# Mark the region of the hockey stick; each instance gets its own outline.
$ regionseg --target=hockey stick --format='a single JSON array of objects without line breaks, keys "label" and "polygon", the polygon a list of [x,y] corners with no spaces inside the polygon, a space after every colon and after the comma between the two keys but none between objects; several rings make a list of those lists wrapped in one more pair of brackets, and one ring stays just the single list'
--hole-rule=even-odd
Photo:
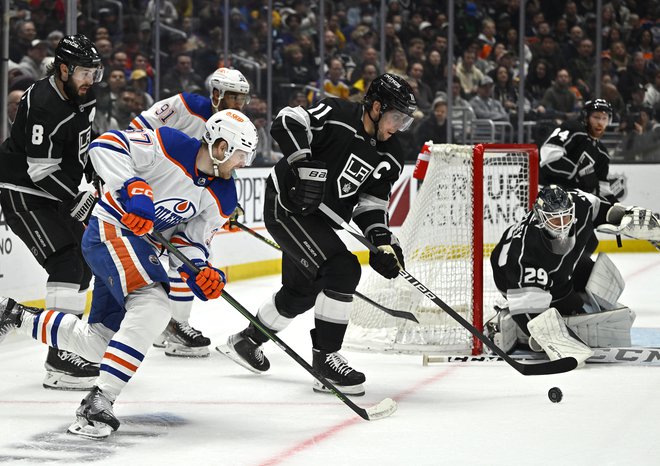
[{"label": "hockey stick", "polygon": [[[416,317],[412,313],[405,311],[390,309],[376,302],[357,291],[354,294],[359,298],[386,313],[392,316],[409,320],[419,323]],[[230,220],[230,225],[234,225],[277,250],[282,251],[281,247],[276,243],[260,234],[242,223],[235,220]]]},{"label": "hockey stick", "polygon": [[[395,412],[397,408],[397,404],[392,398],[385,398],[377,404],[366,409],[359,407],[354,403],[332,383],[321,375],[291,348],[274,333],[262,325],[259,320],[235,299],[224,289],[221,296],[267,337],[271,340],[281,349],[334,394],[338,398],[351,409],[361,417],[366,420],[378,420],[389,416]],[[153,231],[150,235],[157,241],[161,243],[167,250],[189,267],[193,271],[198,272],[199,268],[192,263],[187,257],[157,231]]]},{"label": "hockey stick", "polygon": [[[577,360],[572,357],[562,358],[557,360],[534,364],[521,364],[510,357],[481,332],[477,329],[414,277],[404,269],[399,269],[399,275],[405,279],[421,293],[435,303],[485,345],[504,360],[511,366],[523,375],[540,375],[561,373],[570,371],[577,367]],[[376,253],[380,250],[369,241],[323,203],[318,207],[322,212],[360,242],[372,252]]]}]

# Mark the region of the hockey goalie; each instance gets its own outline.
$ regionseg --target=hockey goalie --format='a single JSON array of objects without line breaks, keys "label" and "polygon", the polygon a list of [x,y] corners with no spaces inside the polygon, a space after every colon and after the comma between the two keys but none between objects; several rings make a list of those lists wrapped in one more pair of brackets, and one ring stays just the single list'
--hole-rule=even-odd
[{"label": "hockey goalie", "polygon": [[577,190],[566,191],[555,184],[541,188],[533,207],[520,222],[507,228],[492,253],[491,262],[495,283],[507,302],[497,309],[497,314],[486,323],[486,331],[498,346],[509,353],[519,346],[537,352],[545,352],[551,360],[569,356],[575,357],[581,364],[593,354],[592,348],[625,347],[631,344],[630,330],[635,317],[634,312],[617,301],[625,287],[622,276],[606,254],[600,253],[595,261],[591,258],[598,244],[594,230],[631,238],[653,241],[660,241],[660,222],[649,210],[639,207],[627,207],[618,203],[612,204],[596,196]]}]

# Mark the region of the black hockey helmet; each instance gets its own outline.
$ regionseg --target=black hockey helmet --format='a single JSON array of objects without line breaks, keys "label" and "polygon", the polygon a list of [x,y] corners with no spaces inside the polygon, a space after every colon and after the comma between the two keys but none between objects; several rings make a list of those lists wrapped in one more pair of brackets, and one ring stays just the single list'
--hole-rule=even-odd
[{"label": "black hockey helmet", "polygon": [[56,65],[63,63],[70,67],[75,66],[80,66],[90,68],[95,68],[101,66],[101,57],[95,46],[84,34],[79,33],[74,35],[69,35],[62,38],[58,44],[55,51],[55,61]]},{"label": "black hockey helmet", "polygon": [[381,114],[394,109],[412,117],[413,114],[417,107],[416,100],[413,94],[412,88],[404,78],[395,74],[390,73],[386,73],[374,79],[370,85],[364,97],[364,103],[369,109],[375,100],[381,102]]},{"label": "black hockey helmet", "polygon": [[611,120],[613,112],[611,104],[607,100],[603,99],[594,99],[588,101],[585,103],[582,111],[583,113],[583,120],[586,126],[589,116],[594,112],[606,112]]},{"label": "black hockey helmet", "polygon": [[541,226],[553,237],[562,239],[567,237],[575,220],[575,206],[573,201],[571,195],[562,188],[556,185],[550,185],[542,188],[539,192],[533,207],[534,213]]}]

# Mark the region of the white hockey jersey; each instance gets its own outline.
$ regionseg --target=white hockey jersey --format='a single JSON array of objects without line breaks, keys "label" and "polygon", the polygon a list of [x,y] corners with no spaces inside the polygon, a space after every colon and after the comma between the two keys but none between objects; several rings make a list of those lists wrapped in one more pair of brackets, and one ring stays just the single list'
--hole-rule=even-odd
[{"label": "white hockey jersey", "polygon": [[96,171],[105,182],[102,195],[92,214],[100,220],[128,230],[120,221],[125,212],[119,200],[119,191],[127,180],[136,177],[144,179],[151,187],[153,191],[155,210],[154,228],[179,247],[190,258],[208,260],[210,241],[236,207],[237,195],[234,180],[211,177],[198,171],[195,166],[196,158],[201,142],[167,126],[154,130],[141,130],[109,131],[97,138],[90,146],[89,155]]},{"label": "white hockey jersey", "polygon": [[184,92],[155,103],[152,107],[144,111],[132,120],[128,128],[135,129],[147,129],[154,130],[164,126],[175,128],[194,138],[201,139],[205,131],[205,123],[213,112],[210,98]]}]

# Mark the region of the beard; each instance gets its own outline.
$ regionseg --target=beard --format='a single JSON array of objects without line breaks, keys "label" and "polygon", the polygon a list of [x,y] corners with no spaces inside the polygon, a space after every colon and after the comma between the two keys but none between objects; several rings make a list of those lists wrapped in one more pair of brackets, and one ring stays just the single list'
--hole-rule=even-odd
[{"label": "beard", "polygon": [[64,90],[68,98],[77,106],[84,105],[89,99],[89,88],[85,95],[79,95],[79,87],[73,83],[73,79],[70,77],[64,84]]}]

